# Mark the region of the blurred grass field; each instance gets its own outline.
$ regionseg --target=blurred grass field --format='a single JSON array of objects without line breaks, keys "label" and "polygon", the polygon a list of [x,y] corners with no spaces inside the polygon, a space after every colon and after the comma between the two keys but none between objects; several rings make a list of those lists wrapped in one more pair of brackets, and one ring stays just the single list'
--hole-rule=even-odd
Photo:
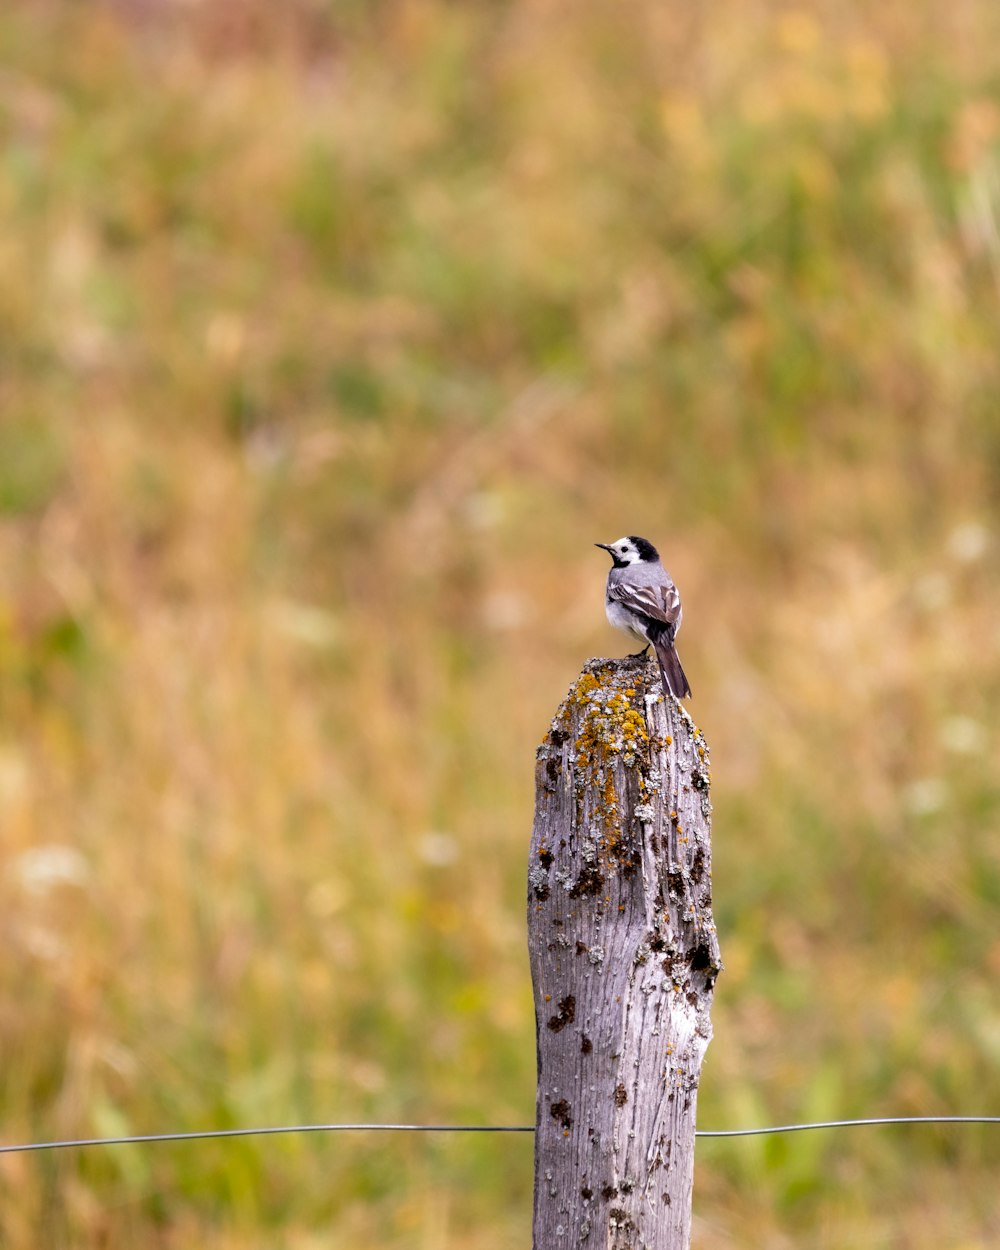
[{"label": "blurred grass field", "polygon": [[[686,601],[681,651],[713,757],[717,920],[725,959],[698,1117],[703,1128],[839,1116],[1000,1112],[1000,561],[1000,10],[992,0],[879,4],[520,0],[502,2],[265,0],[9,0],[0,10],[0,1130],[3,1141],[334,1120],[531,1123],[535,1056],[523,917],[535,743],[585,658],[626,648],[603,623],[604,556],[590,545],[631,531],[657,541]],[[514,1250],[530,1242],[531,1138],[306,1137],[0,1156],[0,1244],[8,1248]],[[698,1250],[972,1250],[1000,1243],[995,1128],[863,1130],[699,1145],[694,1215]]]}]

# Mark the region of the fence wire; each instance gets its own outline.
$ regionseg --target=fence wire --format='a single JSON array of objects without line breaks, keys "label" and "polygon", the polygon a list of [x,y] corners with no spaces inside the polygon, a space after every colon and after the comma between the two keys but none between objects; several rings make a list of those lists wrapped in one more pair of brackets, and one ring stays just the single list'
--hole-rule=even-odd
[{"label": "fence wire", "polygon": [[[252,1127],[198,1131],[187,1131],[112,1137],[71,1139],[0,1145],[0,1154],[90,1147],[157,1143],[305,1133],[364,1132],[482,1133],[534,1133],[535,1127],[527,1125],[440,1125],[352,1123]],[[696,1137],[705,1139],[746,1137],[826,1129],[893,1125],[968,1124],[1000,1124],[1000,1116],[952,1116],[883,1117],[836,1120],[717,1130],[696,1130]]]}]

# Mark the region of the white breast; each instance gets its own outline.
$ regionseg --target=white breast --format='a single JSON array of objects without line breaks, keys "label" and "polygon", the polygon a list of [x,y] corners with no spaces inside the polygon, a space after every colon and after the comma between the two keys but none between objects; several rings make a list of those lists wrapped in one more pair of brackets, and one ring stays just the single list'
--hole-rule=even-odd
[{"label": "white breast", "polygon": [[606,616],[609,623],[614,627],[644,642],[648,641],[645,635],[639,629],[639,619],[623,605],[620,601],[612,599],[606,599]]}]

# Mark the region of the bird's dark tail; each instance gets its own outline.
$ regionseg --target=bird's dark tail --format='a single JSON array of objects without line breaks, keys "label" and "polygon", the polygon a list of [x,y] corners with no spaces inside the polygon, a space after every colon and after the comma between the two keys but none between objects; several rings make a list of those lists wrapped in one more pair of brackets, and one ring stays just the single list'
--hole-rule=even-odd
[{"label": "bird's dark tail", "polygon": [[665,693],[670,694],[679,699],[691,696],[691,690],[674,645],[664,639],[654,646],[660,668]]}]

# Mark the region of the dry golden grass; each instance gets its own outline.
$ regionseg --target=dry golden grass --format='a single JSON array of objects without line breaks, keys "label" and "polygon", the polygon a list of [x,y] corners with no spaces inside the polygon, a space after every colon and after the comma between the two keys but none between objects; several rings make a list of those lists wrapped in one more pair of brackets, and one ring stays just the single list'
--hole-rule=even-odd
[{"label": "dry golden grass", "polygon": [[[603,559],[589,544],[634,531],[657,540],[686,599],[682,652],[715,766],[717,911],[725,958],[699,1118],[706,1127],[825,1116],[996,1111],[1000,1028],[997,543],[1000,470],[1000,111],[995,4],[826,5],[513,2],[75,4],[19,0],[0,13],[0,714],[0,1093],[4,1140],[322,1120],[531,1121],[535,1056],[522,915],[534,745],[586,656],[619,647],[602,622]],[[0,1158],[0,1242],[9,1247],[186,1246],[502,1250],[528,1241],[531,1140],[308,1137]],[[995,1132],[967,1129],[860,1132],[702,1145],[696,1193],[697,1243],[702,1249],[873,1246],[911,1250],[996,1244]]]}]

